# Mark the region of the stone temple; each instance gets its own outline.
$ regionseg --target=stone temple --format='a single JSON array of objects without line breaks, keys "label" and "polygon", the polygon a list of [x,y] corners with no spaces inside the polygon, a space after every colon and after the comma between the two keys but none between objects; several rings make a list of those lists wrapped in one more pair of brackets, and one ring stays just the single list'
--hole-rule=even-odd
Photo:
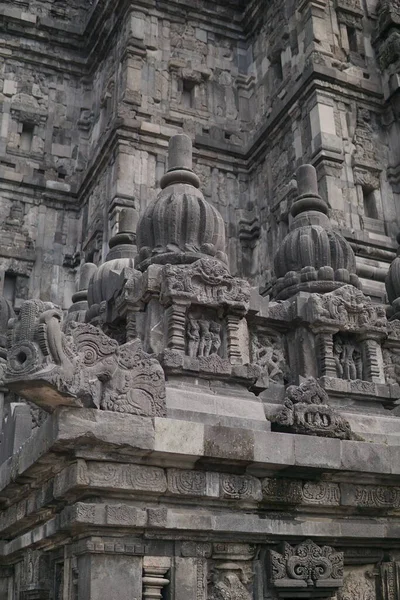
[{"label": "stone temple", "polygon": [[0,4],[0,425],[0,600],[400,600],[400,250],[400,35],[400,0],[3,0]]}]

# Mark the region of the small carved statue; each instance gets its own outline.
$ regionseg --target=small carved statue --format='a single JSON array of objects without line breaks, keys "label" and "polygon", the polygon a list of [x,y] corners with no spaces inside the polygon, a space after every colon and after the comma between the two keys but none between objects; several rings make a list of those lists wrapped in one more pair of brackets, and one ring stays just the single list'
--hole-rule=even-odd
[{"label": "small carved statue", "polygon": [[188,349],[189,356],[194,357],[209,357],[210,355],[217,354],[221,346],[221,325],[214,321],[210,321],[203,319],[196,320],[196,319],[190,317],[187,329]]},{"label": "small carved statue", "polygon": [[188,342],[188,351],[190,357],[197,357],[199,348],[200,338],[200,327],[198,321],[190,318],[189,323],[187,330]]},{"label": "small carved statue", "polygon": [[210,326],[211,337],[212,341],[211,348],[211,354],[218,354],[219,349],[221,345],[221,325],[213,321],[211,321]]},{"label": "small carved statue", "polygon": [[212,341],[210,329],[210,322],[203,320],[199,320],[200,330],[199,356],[209,356],[211,349]]},{"label": "small carved statue", "polygon": [[351,380],[362,379],[362,364],[361,353],[355,343],[350,340],[345,340],[341,337],[337,336],[334,341],[333,351],[337,374],[340,379]]}]

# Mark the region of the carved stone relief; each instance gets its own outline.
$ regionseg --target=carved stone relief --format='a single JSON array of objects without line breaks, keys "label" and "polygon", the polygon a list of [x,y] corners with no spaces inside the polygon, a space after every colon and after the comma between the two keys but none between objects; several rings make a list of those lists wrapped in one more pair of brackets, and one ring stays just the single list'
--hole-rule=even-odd
[{"label": "carved stone relief", "polygon": [[349,380],[363,379],[363,368],[360,348],[356,341],[349,337],[338,334],[333,338],[333,351],[336,368],[337,377],[342,379]]},{"label": "carved stone relief", "polygon": [[312,378],[308,378],[299,386],[289,386],[286,391],[284,407],[272,420],[272,426],[273,430],[326,437],[335,437],[341,439],[351,439],[352,434],[349,423],[331,407],[328,405],[329,399],[327,394],[321,387],[316,380]]},{"label": "carved stone relief", "polygon": [[367,570],[364,568],[353,568],[344,578],[343,587],[338,594],[338,600],[376,600],[376,589],[374,575],[372,570]]},{"label": "carved stone relief", "polygon": [[387,328],[387,323],[385,307],[372,303],[369,297],[364,296],[363,292],[350,285],[346,285],[325,295],[318,294],[314,294],[310,297],[309,304],[309,318],[312,323],[333,323],[337,324],[339,329],[343,331],[373,329],[381,330]]},{"label": "carved stone relief", "polygon": [[99,329],[88,324],[68,322],[64,332],[61,327],[61,313],[54,305],[36,300],[23,303],[18,319],[12,320],[9,337],[10,345],[5,382],[22,396],[51,411],[56,405],[92,406],[103,409],[145,416],[165,416],[165,383],[163,370],[157,360],[144,353],[138,339],[121,346]]},{"label": "carved stone relief", "polygon": [[263,372],[267,374],[270,380],[276,383],[283,383],[288,380],[288,368],[282,347],[277,338],[266,334],[258,334],[260,335],[253,334],[251,341],[251,357],[252,363],[260,367]]},{"label": "carved stone relief", "polygon": [[187,351],[189,356],[194,358],[199,357],[206,357],[218,354],[221,346],[221,324],[217,323],[216,321],[203,319],[196,319],[192,317],[189,317],[186,331],[187,341]]},{"label": "carved stone relief", "polygon": [[252,595],[246,586],[244,575],[239,565],[233,562],[220,563],[215,568],[212,577],[212,582],[209,587],[208,596],[209,600],[252,600]]},{"label": "carved stone relief", "polygon": [[283,544],[282,552],[271,550],[269,556],[269,567],[272,586],[278,590],[300,592],[304,589],[313,589],[318,588],[321,597],[331,597],[337,589],[343,585],[343,570],[344,556],[342,552],[337,552],[330,546],[320,547],[311,540],[307,540],[295,547],[287,543]]}]

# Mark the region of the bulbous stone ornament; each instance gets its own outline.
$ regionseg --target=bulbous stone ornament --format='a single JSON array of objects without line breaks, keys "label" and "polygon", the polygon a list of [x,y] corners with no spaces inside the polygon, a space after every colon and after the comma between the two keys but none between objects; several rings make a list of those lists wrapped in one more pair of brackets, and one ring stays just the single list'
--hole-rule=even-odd
[{"label": "bulbous stone ornament", "polygon": [[192,170],[192,142],[184,133],[171,137],[169,144],[169,167],[167,172],[162,178],[160,184],[162,190],[156,199],[150,203],[139,220],[137,231],[137,245],[139,253],[135,264],[142,272],[151,264],[187,264],[206,257],[212,257],[226,264],[227,258],[225,251],[225,225],[221,215],[204,197],[199,189],[200,181]]},{"label": "bulbous stone ornament", "polygon": [[125,208],[121,210],[119,221],[119,232],[111,238],[109,243],[110,249],[105,261],[97,270],[93,275],[88,286],[87,298],[89,307],[100,305],[102,302],[110,300],[116,289],[116,285],[119,281],[119,277],[125,267],[133,269],[134,265],[135,247],[134,245],[136,212],[130,208]]},{"label": "bulbous stone ornament", "polygon": [[[398,320],[400,317],[400,246],[398,247],[396,258],[391,264],[385,280],[385,285],[389,301],[391,305],[388,311],[389,320]],[[397,236],[397,242],[400,244],[400,232]]]},{"label": "bulbous stone ornament", "polygon": [[334,231],[327,215],[328,207],[318,193],[317,179],[315,168],[311,165],[304,165],[299,168],[297,173],[298,189],[298,196],[291,209],[292,220],[289,233],[284,239],[275,256],[274,265],[276,279],[273,284],[272,295],[278,300],[286,299],[301,291],[324,293],[332,291],[348,283],[360,288],[360,283],[356,273],[356,265],[354,253],[349,243],[338,233]]}]

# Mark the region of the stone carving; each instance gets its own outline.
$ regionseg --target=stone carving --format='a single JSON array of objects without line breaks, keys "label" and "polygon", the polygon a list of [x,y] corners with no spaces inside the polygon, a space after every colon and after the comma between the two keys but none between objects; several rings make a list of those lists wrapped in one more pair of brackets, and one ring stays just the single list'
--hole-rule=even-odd
[{"label": "stone carving", "polygon": [[383,562],[380,566],[380,574],[379,583],[380,593],[382,600],[397,600],[400,596],[400,563],[393,561],[391,562]]},{"label": "stone carving", "polygon": [[220,480],[220,496],[228,499],[239,500],[249,499],[260,500],[262,499],[260,482],[256,478],[230,474],[222,474]]},{"label": "stone carving", "polygon": [[342,379],[349,380],[363,379],[362,372],[362,367],[361,352],[357,343],[350,338],[345,338],[340,335],[334,336],[333,351],[336,368],[337,377]]},{"label": "stone carving", "polygon": [[395,384],[400,382],[400,354],[398,350],[384,348],[383,351],[384,367],[385,377],[387,382],[390,383]]},{"label": "stone carving", "polygon": [[287,479],[281,479],[267,478],[262,481],[262,487],[263,499],[268,502],[281,503],[292,505],[300,504],[302,501],[302,490],[301,483],[298,481]]},{"label": "stone carving", "polygon": [[8,354],[6,377],[7,384],[24,397],[49,410],[59,405],[93,406],[101,409],[146,416],[165,416],[165,386],[163,370],[157,360],[142,351],[139,339],[121,345],[90,324],[67,322],[65,333],[61,327],[62,314],[53,304],[31,299],[22,305],[19,318],[12,320],[9,335],[10,348]]},{"label": "stone carving", "polygon": [[298,196],[291,208],[292,219],[289,232],[279,246],[274,258],[274,267],[276,279],[273,281],[272,294],[277,300],[284,300],[301,291],[326,293],[341,287],[347,283],[360,287],[356,271],[355,256],[350,244],[339,234],[334,231],[328,217],[328,206],[319,194],[315,168],[311,165],[303,165],[297,170]]},{"label": "stone carving", "polygon": [[164,471],[160,468],[135,465],[98,463],[90,463],[88,478],[91,486],[98,487],[104,489],[125,489],[137,491],[145,491],[162,493],[166,491],[167,485]]},{"label": "stone carving", "polygon": [[252,356],[252,363],[260,367],[262,371],[266,372],[270,380],[277,383],[282,383],[288,379],[288,370],[283,351],[278,342],[268,335],[253,335],[251,352]]},{"label": "stone carving", "polygon": [[218,354],[221,344],[221,325],[214,321],[209,321],[205,319],[198,319],[190,318],[187,326],[188,350],[189,357],[206,357]]},{"label": "stone carving", "polygon": [[235,563],[229,562],[216,565],[213,575],[213,580],[209,590],[208,596],[209,600],[251,600],[252,596],[245,585],[243,570]]},{"label": "stone carving", "polygon": [[147,206],[138,223],[137,230],[137,243],[139,252],[137,263],[141,270],[145,270],[150,263],[184,264],[193,262],[204,256],[210,256],[223,263],[227,263],[227,257],[225,253],[225,228],[223,218],[214,206],[207,202],[199,189],[200,181],[192,170],[192,142],[186,134],[179,134],[172,137],[169,144],[169,167],[167,173],[160,180],[161,191],[157,198]]},{"label": "stone carving", "polygon": [[326,323],[330,323],[334,322],[338,324],[341,330],[378,329],[386,328],[387,322],[385,308],[379,305],[373,304],[369,297],[364,296],[363,292],[351,285],[346,285],[327,294],[314,294],[310,297],[309,304],[309,317],[311,322]]},{"label": "stone carving", "polygon": [[303,485],[302,494],[302,499],[305,504],[313,505],[336,506],[340,504],[340,489],[338,484],[327,482],[307,482]]},{"label": "stone carving", "polygon": [[321,596],[330,597],[343,583],[343,570],[344,556],[343,552],[337,552],[330,546],[320,547],[311,540],[307,540],[295,547],[287,543],[283,544],[282,553],[272,550],[269,554],[269,566],[272,585],[278,590],[288,590],[301,592],[304,588],[317,588]]},{"label": "stone carving", "polygon": [[355,491],[355,504],[360,507],[383,508],[400,508],[400,487],[376,486],[356,486]]},{"label": "stone carving", "polygon": [[303,383],[298,386],[291,385],[287,389],[284,403],[284,407],[272,420],[272,426],[274,430],[279,431],[326,437],[332,437],[342,439],[351,439],[351,431],[349,423],[332,408],[328,404],[329,399],[327,394],[314,378],[308,378]]},{"label": "stone carving", "polygon": [[168,489],[171,493],[182,495],[192,495],[203,496],[206,492],[206,477],[204,472],[198,471],[190,471],[178,469],[169,469],[167,473]]},{"label": "stone carving", "polygon": [[374,577],[372,573],[368,571],[367,572],[363,572],[357,570],[349,573],[344,580],[343,587],[338,594],[338,600],[376,600],[376,595]]},{"label": "stone carving", "polygon": [[162,290],[162,298],[165,303],[174,298],[180,298],[196,304],[202,304],[212,307],[217,307],[225,305],[243,309],[247,308],[250,295],[250,290],[248,282],[231,276],[226,266],[217,260],[211,258],[199,260],[190,265],[168,265],[164,267]]}]

